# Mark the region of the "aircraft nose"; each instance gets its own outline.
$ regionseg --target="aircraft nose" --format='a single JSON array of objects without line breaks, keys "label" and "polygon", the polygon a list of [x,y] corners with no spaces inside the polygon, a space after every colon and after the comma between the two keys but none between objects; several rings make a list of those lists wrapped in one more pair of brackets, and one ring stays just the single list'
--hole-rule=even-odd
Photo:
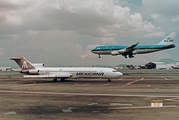
[{"label": "aircraft nose", "polygon": [[119,72],[117,72],[116,77],[119,77],[123,75],[123,73]]},{"label": "aircraft nose", "polygon": [[120,77],[121,76],[124,74],[120,72],[118,73]]},{"label": "aircraft nose", "polygon": [[91,52],[94,53],[95,53],[95,49],[92,49]]}]

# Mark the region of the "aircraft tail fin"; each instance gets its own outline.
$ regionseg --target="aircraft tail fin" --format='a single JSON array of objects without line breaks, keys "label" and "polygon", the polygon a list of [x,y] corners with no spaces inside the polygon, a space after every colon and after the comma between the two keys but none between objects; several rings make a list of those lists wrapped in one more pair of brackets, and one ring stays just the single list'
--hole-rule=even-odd
[{"label": "aircraft tail fin", "polygon": [[18,57],[11,57],[10,60],[14,60],[19,66],[22,70],[24,70],[35,69],[35,68],[32,64],[32,63],[28,61],[25,57],[21,56],[16,56]]},{"label": "aircraft tail fin", "polygon": [[157,44],[160,45],[168,45],[175,44],[173,43],[176,37],[177,32],[176,34],[176,32],[172,32],[171,34],[166,37],[159,43]]}]

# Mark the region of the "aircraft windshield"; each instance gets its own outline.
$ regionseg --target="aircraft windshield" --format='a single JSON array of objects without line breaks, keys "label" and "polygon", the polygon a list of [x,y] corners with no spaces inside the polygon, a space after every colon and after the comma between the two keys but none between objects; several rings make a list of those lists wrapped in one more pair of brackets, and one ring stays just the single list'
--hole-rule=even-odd
[{"label": "aircraft windshield", "polygon": [[113,70],[112,72],[119,72],[117,70]]}]

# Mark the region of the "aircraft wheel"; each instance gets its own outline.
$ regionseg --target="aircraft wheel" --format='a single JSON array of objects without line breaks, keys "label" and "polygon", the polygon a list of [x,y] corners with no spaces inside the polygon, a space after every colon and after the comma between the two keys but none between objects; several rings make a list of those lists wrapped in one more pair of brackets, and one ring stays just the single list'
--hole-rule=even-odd
[{"label": "aircraft wheel", "polygon": [[53,82],[57,82],[57,78],[55,78],[54,77]]},{"label": "aircraft wheel", "polygon": [[108,82],[111,82],[111,78],[110,79],[109,77]]},{"label": "aircraft wheel", "polygon": [[64,82],[65,80],[65,78],[61,78],[61,82]]},{"label": "aircraft wheel", "polygon": [[129,58],[134,58],[133,54],[132,56],[129,56]]}]

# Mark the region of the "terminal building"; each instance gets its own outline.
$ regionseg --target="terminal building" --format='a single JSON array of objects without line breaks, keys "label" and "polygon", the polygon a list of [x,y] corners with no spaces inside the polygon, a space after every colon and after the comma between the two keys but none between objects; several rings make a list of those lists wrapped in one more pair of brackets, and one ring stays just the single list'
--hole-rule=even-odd
[{"label": "terminal building", "polygon": [[0,67],[0,71],[12,71],[12,67]]},{"label": "terminal building", "polygon": [[[162,62],[151,62],[147,64],[144,66],[149,66],[151,67],[147,67],[145,68],[151,69],[179,69],[179,62],[173,63],[167,63],[169,64]],[[155,67],[156,68],[154,68],[154,67]]]}]

